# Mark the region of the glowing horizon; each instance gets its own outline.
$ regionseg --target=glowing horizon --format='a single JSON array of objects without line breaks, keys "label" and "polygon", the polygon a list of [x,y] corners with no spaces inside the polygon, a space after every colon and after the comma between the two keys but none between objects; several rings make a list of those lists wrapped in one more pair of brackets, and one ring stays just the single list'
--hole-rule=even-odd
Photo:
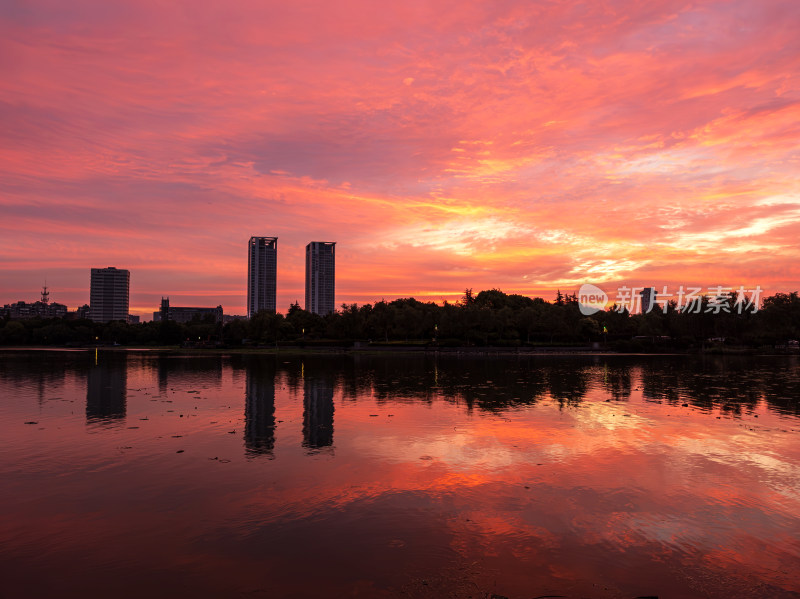
[{"label": "glowing horizon", "polygon": [[337,305],[413,296],[425,301],[455,300],[469,287],[553,298],[557,289],[572,293],[585,281],[603,286],[762,286],[765,295],[800,290],[797,241],[800,237],[800,41],[800,4],[786,0],[687,3],[668,0],[641,4],[630,0],[582,5],[565,2],[412,2],[403,5],[241,2],[234,13],[211,1],[164,6],[150,2],[10,2],[0,15],[0,46],[4,75],[0,93],[0,304],[36,300],[46,278],[52,300],[75,308],[89,301],[89,269],[113,266],[131,271],[131,313],[149,318],[166,295],[174,305],[222,305],[227,314],[245,314],[247,242],[251,235],[278,237],[278,308],[282,312],[304,296],[304,247],[312,240],[337,241]]}]

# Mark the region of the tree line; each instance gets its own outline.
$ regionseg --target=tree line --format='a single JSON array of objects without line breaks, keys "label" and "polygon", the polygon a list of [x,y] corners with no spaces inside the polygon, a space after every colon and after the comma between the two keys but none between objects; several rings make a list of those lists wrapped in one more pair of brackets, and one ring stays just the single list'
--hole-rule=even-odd
[{"label": "tree line", "polygon": [[613,307],[588,316],[581,313],[577,296],[559,293],[553,301],[502,292],[496,288],[475,294],[468,288],[459,302],[439,304],[408,298],[364,304],[344,304],[332,314],[321,316],[303,310],[297,303],[291,305],[285,315],[263,311],[248,320],[235,320],[224,324],[214,322],[213,317],[185,323],[171,321],[128,324],[124,322],[96,323],[88,320],[36,319],[22,320],[0,319],[0,345],[90,345],[94,344],[226,346],[292,344],[349,344],[356,341],[378,344],[409,343],[439,346],[501,346],[514,347],[560,345],[584,345],[597,342],[622,351],[638,351],[650,346],[686,348],[713,343],[754,347],[781,345],[800,338],[800,298],[797,292],[779,293],[765,298],[759,310],[738,310],[733,297],[729,298],[729,311],[716,311],[714,298],[703,297],[687,311],[670,302],[664,311],[659,304],[647,314],[635,314]]}]

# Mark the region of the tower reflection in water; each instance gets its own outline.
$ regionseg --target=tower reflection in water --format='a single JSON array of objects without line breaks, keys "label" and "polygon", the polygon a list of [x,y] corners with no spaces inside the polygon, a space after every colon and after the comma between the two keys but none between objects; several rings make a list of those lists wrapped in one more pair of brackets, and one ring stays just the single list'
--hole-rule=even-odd
[{"label": "tower reflection in water", "polygon": [[249,366],[246,371],[245,424],[244,442],[247,454],[253,456],[265,456],[272,457],[275,443],[275,366],[267,362],[261,362]]},{"label": "tower reflection in water", "polygon": [[333,431],[334,409],[333,399],[334,391],[334,382],[332,378],[320,375],[311,374],[304,368],[303,378],[304,388],[303,441],[303,446],[313,451],[333,446]]},{"label": "tower reflection in water", "polygon": [[124,353],[95,351],[94,359],[88,371],[87,378],[86,414],[87,423],[113,423],[125,418],[126,414],[127,370],[127,357]]}]

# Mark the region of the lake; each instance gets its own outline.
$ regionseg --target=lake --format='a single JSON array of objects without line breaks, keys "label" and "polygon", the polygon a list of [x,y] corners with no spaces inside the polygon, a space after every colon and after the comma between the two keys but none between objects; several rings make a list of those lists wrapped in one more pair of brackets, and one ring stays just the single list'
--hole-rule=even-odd
[{"label": "lake", "polygon": [[800,362],[797,357],[559,356],[176,355],[91,349],[76,351],[2,351],[0,360],[0,597],[376,597],[635,598],[800,598]]}]

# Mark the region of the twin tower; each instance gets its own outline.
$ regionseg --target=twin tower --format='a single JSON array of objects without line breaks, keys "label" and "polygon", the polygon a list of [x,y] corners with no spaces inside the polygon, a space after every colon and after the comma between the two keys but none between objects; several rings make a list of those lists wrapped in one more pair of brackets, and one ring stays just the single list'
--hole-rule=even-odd
[{"label": "twin tower", "polygon": [[[276,311],[277,268],[277,237],[251,237],[248,246],[248,278],[247,315],[249,319],[260,310]],[[335,311],[335,242],[310,242],[306,247],[305,306],[305,310],[323,316]]]}]

